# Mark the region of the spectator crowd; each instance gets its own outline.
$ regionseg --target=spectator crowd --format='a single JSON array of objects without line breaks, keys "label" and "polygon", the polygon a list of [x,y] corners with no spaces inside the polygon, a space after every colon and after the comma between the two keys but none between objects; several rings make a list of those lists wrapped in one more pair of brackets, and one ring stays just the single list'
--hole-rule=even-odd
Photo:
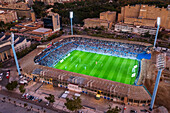
[{"label": "spectator crowd", "polygon": [[72,51],[76,50],[85,51],[101,54],[109,55],[114,56],[123,57],[136,59],[138,54],[146,52],[146,46],[134,44],[123,43],[119,42],[107,41],[97,39],[93,39],[81,37],[68,37],[70,38],[65,38],[53,44],[51,47],[47,48],[44,50],[34,58],[34,62],[40,65],[51,67],[52,67],[60,61],[65,56]]}]

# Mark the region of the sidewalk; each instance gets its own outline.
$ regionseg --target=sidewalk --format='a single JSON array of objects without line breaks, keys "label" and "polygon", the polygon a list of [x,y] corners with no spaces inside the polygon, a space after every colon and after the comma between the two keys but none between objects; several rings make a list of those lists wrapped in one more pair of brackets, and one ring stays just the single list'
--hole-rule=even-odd
[{"label": "sidewalk", "polygon": [[[4,101],[15,105],[21,107],[26,108],[24,109],[29,109],[35,112],[44,113],[44,109],[47,113],[58,113],[60,112],[53,111],[49,109],[43,108],[42,110],[42,107],[38,106],[37,105],[22,101],[23,100],[20,100],[10,97],[0,94],[0,99],[1,101],[6,100]],[[28,105],[24,107],[24,104],[26,104]],[[6,97],[5,98],[5,99],[2,98]]]},{"label": "sidewalk", "polygon": [[[43,101],[40,103],[29,100],[23,99],[21,99],[21,95],[16,93],[3,90],[1,90],[0,93],[0,100],[2,100],[4,96],[8,101],[8,99],[12,100],[9,102],[14,102],[15,101],[17,105],[20,105],[20,102],[22,104],[27,103],[29,107],[31,106],[36,109],[35,111],[39,109],[40,111],[43,107],[43,110],[46,110],[47,113],[66,113],[66,112],[61,110],[57,110],[57,109],[50,106],[46,106],[46,102],[43,102]],[[21,107],[23,107],[22,105]],[[48,111],[50,112],[47,112]]]}]

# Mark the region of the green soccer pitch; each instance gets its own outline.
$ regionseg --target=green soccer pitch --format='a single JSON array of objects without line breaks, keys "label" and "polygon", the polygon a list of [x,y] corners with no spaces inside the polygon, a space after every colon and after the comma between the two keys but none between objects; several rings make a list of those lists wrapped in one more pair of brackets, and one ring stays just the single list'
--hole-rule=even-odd
[{"label": "green soccer pitch", "polygon": [[[138,73],[138,61],[136,60],[118,57],[105,55],[101,54],[91,53],[92,52],[87,52],[75,50],[73,51],[67,55],[54,66],[54,68],[55,68],[68,71],[82,74],[100,78],[118,82],[128,84],[134,84],[136,77]],[[134,68],[135,64],[137,68]]]}]

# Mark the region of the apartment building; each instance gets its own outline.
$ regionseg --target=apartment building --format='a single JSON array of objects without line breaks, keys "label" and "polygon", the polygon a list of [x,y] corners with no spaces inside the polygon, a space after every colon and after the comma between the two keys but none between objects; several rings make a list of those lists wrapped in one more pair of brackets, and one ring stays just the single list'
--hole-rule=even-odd
[{"label": "apartment building", "polygon": [[7,23],[13,22],[17,20],[18,20],[16,11],[12,10],[6,10],[8,11],[0,10],[0,21],[2,21],[6,24]]},{"label": "apartment building", "polygon": [[115,24],[115,29],[114,30],[118,32],[124,32],[137,34],[141,35],[139,34],[144,34],[148,32],[150,35],[155,35],[156,33],[156,28],[154,27],[140,26],[129,25],[127,24],[121,23],[123,24],[117,23],[119,24]]},{"label": "apartment building", "polygon": [[161,18],[161,22],[160,27],[167,29],[170,29],[170,12],[169,8],[163,8],[165,7],[159,8],[155,6],[141,5],[129,6],[129,5],[121,8],[121,13],[118,14],[118,22],[122,22],[128,24],[130,24],[138,26],[148,26],[155,27],[156,25],[157,17],[160,17]]},{"label": "apartment building", "polygon": [[100,18],[90,18],[84,19],[84,26],[85,28],[89,28],[92,27],[92,28],[99,27],[103,26],[104,28],[108,28],[108,29],[112,27],[112,25],[116,20],[116,12],[112,12],[108,11],[106,12],[104,12],[100,13]]}]

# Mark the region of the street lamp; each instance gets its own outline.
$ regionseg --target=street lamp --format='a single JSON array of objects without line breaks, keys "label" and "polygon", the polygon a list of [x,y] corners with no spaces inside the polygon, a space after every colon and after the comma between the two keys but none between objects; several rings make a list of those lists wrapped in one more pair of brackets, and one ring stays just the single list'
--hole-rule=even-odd
[{"label": "street lamp", "polygon": [[157,17],[157,29],[155,37],[154,45],[154,49],[156,44],[158,33],[161,20],[161,18],[159,17]]},{"label": "street lamp", "polygon": [[165,67],[165,62],[166,62],[165,58],[165,54],[161,53],[163,54],[159,54],[157,57],[157,64],[158,72],[156,80],[154,89],[151,102],[149,110],[150,109],[152,111],[155,100],[156,95],[159,83],[161,75],[162,72]]},{"label": "street lamp", "polygon": [[11,33],[11,39],[12,37],[11,41],[11,45],[14,57],[16,63],[17,69],[19,76],[21,75],[21,74],[18,62],[15,50],[14,45],[14,33]]},{"label": "street lamp", "polygon": [[72,23],[73,15],[73,11],[70,11],[70,15],[71,25],[71,35],[73,35],[73,30]]}]

